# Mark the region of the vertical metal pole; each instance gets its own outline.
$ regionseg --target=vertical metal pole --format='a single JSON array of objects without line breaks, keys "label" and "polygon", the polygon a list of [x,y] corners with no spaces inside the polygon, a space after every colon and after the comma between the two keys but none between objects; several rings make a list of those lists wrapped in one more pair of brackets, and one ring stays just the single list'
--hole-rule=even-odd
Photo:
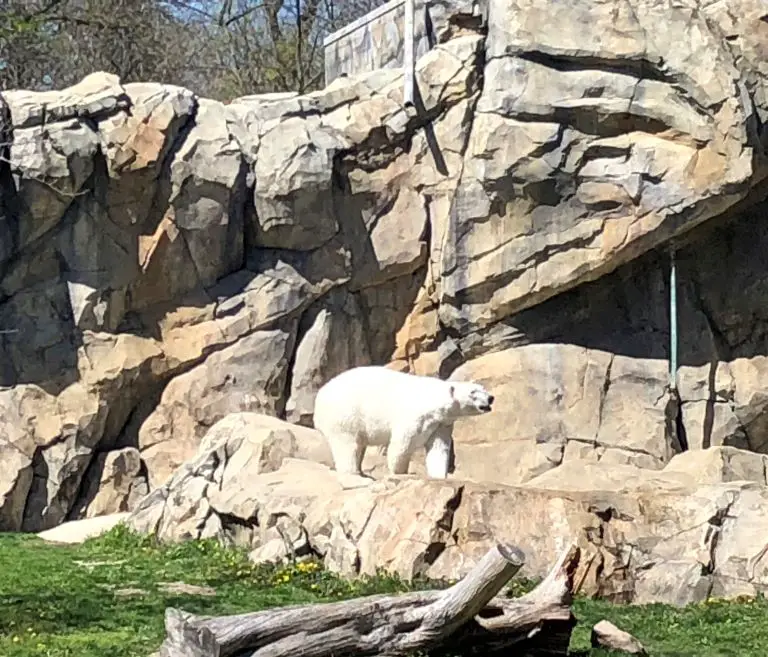
[{"label": "vertical metal pole", "polygon": [[677,374],[678,344],[677,309],[676,268],[676,259],[675,248],[670,249],[670,278],[669,282],[670,290],[670,358],[669,383],[671,391],[676,391],[677,387],[677,382],[676,378]]},{"label": "vertical metal pole", "polygon": [[414,0],[404,0],[404,26],[403,43],[404,51],[403,58],[404,80],[404,105],[411,108],[414,104],[414,12]]}]

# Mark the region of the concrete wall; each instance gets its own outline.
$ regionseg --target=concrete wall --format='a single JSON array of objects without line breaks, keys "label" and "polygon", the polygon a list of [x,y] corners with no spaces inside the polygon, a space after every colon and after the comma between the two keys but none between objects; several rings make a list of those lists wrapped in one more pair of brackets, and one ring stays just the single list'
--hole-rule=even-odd
[{"label": "concrete wall", "polygon": [[[403,44],[404,0],[391,0],[341,29],[327,36],[324,41],[325,71],[325,83],[328,84],[336,78],[343,74],[350,76],[380,68],[401,67],[403,58]],[[430,47],[430,39],[427,35],[427,8],[430,0],[415,0],[414,23],[414,34],[416,41],[415,55],[416,59],[427,52]]]}]

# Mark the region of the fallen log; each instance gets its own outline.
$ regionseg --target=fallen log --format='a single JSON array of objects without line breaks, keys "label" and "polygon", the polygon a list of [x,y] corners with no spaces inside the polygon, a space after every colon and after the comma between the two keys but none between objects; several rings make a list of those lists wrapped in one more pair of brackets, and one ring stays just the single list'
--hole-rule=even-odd
[{"label": "fallen log", "polygon": [[574,544],[564,552],[543,582],[531,592],[515,600],[497,595],[508,581],[524,564],[524,554],[516,547],[499,544],[490,550],[467,576],[447,590],[415,592],[397,595],[375,595],[340,602],[299,605],[224,617],[204,617],[169,608],[165,615],[166,638],[159,651],[159,657],[338,657],[346,655],[406,655],[419,651],[435,654],[503,654],[513,646],[517,655],[566,655],[571,633],[575,620],[571,612],[573,578],[579,557],[579,550]]}]

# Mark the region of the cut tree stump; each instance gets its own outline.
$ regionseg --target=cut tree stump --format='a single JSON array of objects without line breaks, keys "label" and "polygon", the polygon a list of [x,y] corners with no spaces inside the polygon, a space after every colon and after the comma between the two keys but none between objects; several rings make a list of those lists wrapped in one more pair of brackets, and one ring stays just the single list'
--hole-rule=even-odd
[{"label": "cut tree stump", "polygon": [[528,594],[516,599],[496,595],[524,563],[524,554],[516,547],[500,544],[490,550],[467,576],[447,590],[416,592],[397,595],[375,595],[338,602],[293,606],[224,617],[201,617],[169,607],[165,615],[166,638],[159,651],[159,657],[329,657],[377,655],[395,656],[427,651],[432,655],[469,654],[485,655],[506,654],[541,656],[566,655],[575,619],[571,612],[573,578],[580,554],[575,543],[565,550],[543,582]]}]

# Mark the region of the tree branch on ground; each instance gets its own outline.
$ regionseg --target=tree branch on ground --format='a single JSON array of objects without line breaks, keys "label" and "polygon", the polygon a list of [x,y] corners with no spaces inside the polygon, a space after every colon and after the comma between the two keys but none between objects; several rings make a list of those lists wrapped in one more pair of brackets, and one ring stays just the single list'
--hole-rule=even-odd
[{"label": "tree branch on ground", "polygon": [[232,616],[216,617],[195,616],[170,607],[166,612],[166,639],[160,650],[160,657],[234,657],[238,655],[281,657],[331,657],[335,655],[406,655],[427,650],[431,655],[460,654],[494,655],[515,654],[555,657],[566,656],[575,619],[571,611],[574,574],[578,566],[580,552],[575,543],[564,551],[544,581],[529,594],[513,599],[498,595],[507,582],[524,565],[524,554],[514,546],[499,544],[490,550],[467,576],[447,590],[371,596],[341,602],[294,606]]}]

